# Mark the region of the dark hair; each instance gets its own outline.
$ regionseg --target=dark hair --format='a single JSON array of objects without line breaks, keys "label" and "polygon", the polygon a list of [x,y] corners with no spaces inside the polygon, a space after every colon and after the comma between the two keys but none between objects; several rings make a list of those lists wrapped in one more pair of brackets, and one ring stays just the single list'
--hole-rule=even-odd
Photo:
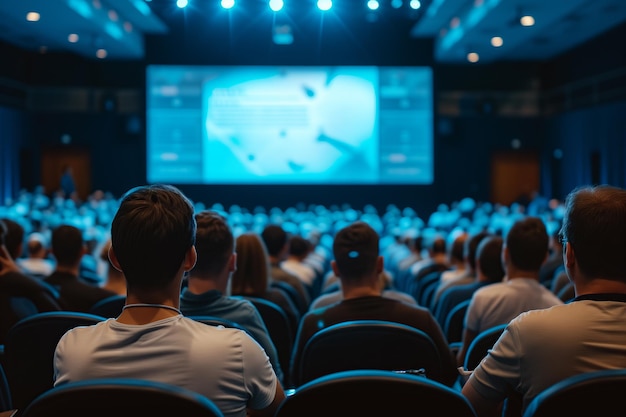
[{"label": "dark hair", "polygon": [[298,235],[293,235],[288,239],[289,245],[289,254],[296,256],[305,256],[309,252],[310,244],[306,239]]},{"label": "dark hair", "polygon": [[473,235],[468,239],[465,242],[464,252],[471,270],[475,270],[476,264],[476,257],[477,249],[481,241],[485,238],[489,236],[489,233],[485,231],[481,231]]},{"label": "dark hair", "polygon": [[128,287],[159,288],[171,281],[180,267],[189,249],[194,245],[196,230],[193,206],[183,193],[173,186],[157,184],[137,187],[130,190],[122,197],[120,206],[112,222],[111,231],[112,247],[127,281]]},{"label": "dark hair", "polygon": [[236,270],[232,276],[231,288],[232,294],[262,294],[266,292],[268,288],[270,277],[269,273],[270,269],[269,261],[266,249],[260,237],[256,233],[248,232],[240,235],[236,238],[237,266]]},{"label": "dark hair", "polygon": [[195,245],[198,256],[196,264],[192,271],[212,275],[222,272],[226,266],[235,249],[234,242],[234,237],[225,217],[214,211],[204,210],[195,215],[197,226]]},{"label": "dark hair", "polygon": [[506,244],[508,248],[512,264],[519,269],[530,271],[538,271],[545,259],[548,252],[549,244],[549,237],[545,225],[541,219],[536,217],[527,217],[515,222],[508,232],[506,238]]},{"label": "dark hair", "polygon": [[500,236],[490,235],[481,240],[476,251],[476,258],[479,263],[479,268],[483,275],[491,282],[497,282],[502,280],[505,274],[505,271],[502,264],[501,252],[502,253],[503,240]]},{"label": "dark hair", "polygon": [[4,243],[6,248],[10,255],[13,259],[17,259],[20,255],[24,244],[24,239],[25,233],[24,229],[21,224],[17,223],[17,222],[7,218],[3,218],[2,220],[4,223],[6,232],[4,238]]},{"label": "dark hair", "polygon": [[338,269],[343,279],[359,279],[374,271],[379,254],[379,234],[368,224],[360,220],[349,225],[338,231],[334,238],[333,245],[333,254]]},{"label": "dark hair", "polygon": [[565,203],[565,213],[560,234],[572,247],[578,266],[583,273],[590,277],[600,277],[611,279],[622,280],[626,269],[626,203],[626,190],[606,185],[601,185],[593,187],[580,187],[573,190],[567,197]]},{"label": "dark hair", "polygon": [[466,233],[463,233],[456,236],[451,245],[450,252],[450,260],[452,260],[463,262],[464,260],[464,249],[465,243],[468,237]]},{"label": "dark hair", "polygon": [[432,254],[443,254],[447,253],[446,242],[444,238],[440,236],[436,236],[432,241],[430,246],[430,250]]},{"label": "dark hair", "polygon": [[81,230],[74,226],[70,225],[62,225],[57,227],[52,231],[51,242],[51,251],[58,265],[69,266],[77,264],[81,259],[85,247]]},{"label": "dark hair", "polygon": [[262,232],[261,235],[267,249],[269,255],[274,256],[278,256],[283,248],[285,247],[288,238],[287,234],[281,226],[274,224],[270,224],[265,227]]}]

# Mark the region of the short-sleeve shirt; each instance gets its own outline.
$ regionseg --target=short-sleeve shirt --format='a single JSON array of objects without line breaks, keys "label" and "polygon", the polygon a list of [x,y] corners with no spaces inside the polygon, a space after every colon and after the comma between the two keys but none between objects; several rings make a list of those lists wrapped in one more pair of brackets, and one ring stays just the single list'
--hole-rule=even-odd
[{"label": "short-sleeve shirt", "polygon": [[472,296],[465,318],[465,328],[478,333],[497,325],[506,324],[518,315],[526,311],[547,308],[564,303],[559,298],[535,279],[516,278],[504,282],[496,283],[478,289]]},{"label": "short-sleeve shirt", "polygon": [[246,406],[256,409],[266,408],[273,401],[277,380],[268,357],[258,343],[242,330],[212,326],[179,315],[144,325],[129,325],[110,319],[91,326],[81,326],[68,331],[61,339],[56,349],[54,361],[55,387],[68,382],[88,379],[117,377],[145,379],[180,386],[202,394],[211,399],[226,416],[246,417]]},{"label": "short-sleeve shirt", "polygon": [[543,390],[564,379],[581,373],[605,369],[626,368],[626,302],[613,300],[599,301],[581,299],[568,304],[555,306],[551,308],[526,312],[512,320],[487,356],[475,370],[467,383],[484,396],[496,400],[500,400],[515,390],[523,395],[523,409]]}]

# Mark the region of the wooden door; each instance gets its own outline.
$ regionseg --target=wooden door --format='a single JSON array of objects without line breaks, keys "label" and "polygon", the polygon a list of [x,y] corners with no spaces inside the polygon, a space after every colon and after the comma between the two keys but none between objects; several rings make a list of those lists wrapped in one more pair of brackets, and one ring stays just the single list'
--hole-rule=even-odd
[{"label": "wooden door", "polygon": [[84,201],[91,192],[91,180],[90,155],[88,151],[80,148],[53,148],[42,151],[41,170],[41,182],[47,194],[55,194],[60,188],[60,182],[65,166],[71,166],[78,199]]},{"label": "wooden door", "polygon": [[491,170],[491,202],[507,205],[520,200],[520,197],[530,198],[534,192],[540,191],[540,167],[539,156],[533,152],[501,152],[495,153],[492,157]]}]

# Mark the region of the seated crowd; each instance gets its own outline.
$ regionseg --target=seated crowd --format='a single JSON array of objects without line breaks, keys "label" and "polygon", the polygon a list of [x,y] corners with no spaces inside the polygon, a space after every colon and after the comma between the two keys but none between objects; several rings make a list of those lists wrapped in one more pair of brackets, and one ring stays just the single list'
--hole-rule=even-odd
[{"label": "seated crowd", "polygon": [[[620,326],[626,315],[626,266],[621,255],[626,247],[626,190],[607,186],[574,189],[565,202],[553,201],[541,206],[482,204],[468,198],[440,207],[429,216],[420,216],[413,209],[388,206],[383,214],[370,205],[362,209],[315,206],[285,209],[241,208],[193,202],[173,186],[156,185],[133,188],[119,199],[98,191],[83,203],[57,196],[51,199],[39,191],[21,193],[18,199],[0,207],[0,230],[3,240],[0,257],[0,345],[11,326],[27,314],[50,311],[90,312],[96,302],[118,294],[127,297],[121,312],[97,325],[70,330],[59,342],[54,357],[55,385],[108,376],[151,379],[189,388],[213,400],[225,416],[273,415],[294,385],[294,371],[299,368],[303,349],[314,334],[334,324],[358,320],[380,320],[403,324],[424,332],[432,340],[441,362],[439,382],[463,393],[479,416],[498,415],[506,399],[517,394],[521,413],[540,392],[566,377],[599,369],[626,368],[626,332]],[[508,326],[467,380],[459,373],[473,340],[484,331],[498,325]],[[259,298],[275,305],[288,322],[290,345],[287,362],[269,320],[254,302]],[[460,340],[451,340],[446,329],[455,306],[467,301]],[[215,317],[235,323],[241,328],[206,326],[198,317]],[[573,285],[567,297],[553,290],[564,274]],[[13,298],[28,299],[31,310],[14,308]]]}]

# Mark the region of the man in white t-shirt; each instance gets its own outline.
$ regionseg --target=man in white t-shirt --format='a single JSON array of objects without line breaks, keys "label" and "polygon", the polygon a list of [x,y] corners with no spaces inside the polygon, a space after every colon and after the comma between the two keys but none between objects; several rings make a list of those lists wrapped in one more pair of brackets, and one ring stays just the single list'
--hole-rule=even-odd
[{"label": "man in white t-shirt", "polygon": [[465,318],[462,346],[457,355],[457,363],[462,366],[469,345],[479,333],[494,326],[507,323],[518,315],[526,311],[551,307],[563,303],[559,298],[539,282],[539,270],[548,255],[549,239],[545,225],[541,219],[536,217],[527,217],[515,222],[505,237],[505,243],[502,249],[502,258],[506,273],[506,280],[478,289],[472,296]]},{"label": "man in white t-shirt", "polygon": [[286,396],[266,353],[245,331],[235,329],[210,326],[183,316],[178,309],[183,274],[194,267],[197,257],[194,244],[196,231],[193,205],[178,189],[165,185],[153,185],[134,188],[126,193],[112,223],[110,257],[113,265],[124,273],[127,283],[127,300],[123,311],[116,319],[109,319],[92,326],[73,328],[62,337],[55,352],[54,363],[55,387],[73,381],[110,377],[137,378],[163,382],[193,390],[211,399],[227,417],[273,416],[278,406]]},{"label": "man in white t-shirt", "polygon": [[566,199],[566,210],[560,234],[563,245],[563,258],[567,274],[575,287],[576,298],[567,303],[546,309],[529,311],[520,315],[511,321],[498,340],[464,385],[462,392],[468,399],[479,416],[495,415],[503,400],[515,392],[522,397],[522,413],[537,394],[558,382],[578,374],[600,370],[626,368],[626,279],[626,205],[626,190],[607,186],[577,188]]}]

